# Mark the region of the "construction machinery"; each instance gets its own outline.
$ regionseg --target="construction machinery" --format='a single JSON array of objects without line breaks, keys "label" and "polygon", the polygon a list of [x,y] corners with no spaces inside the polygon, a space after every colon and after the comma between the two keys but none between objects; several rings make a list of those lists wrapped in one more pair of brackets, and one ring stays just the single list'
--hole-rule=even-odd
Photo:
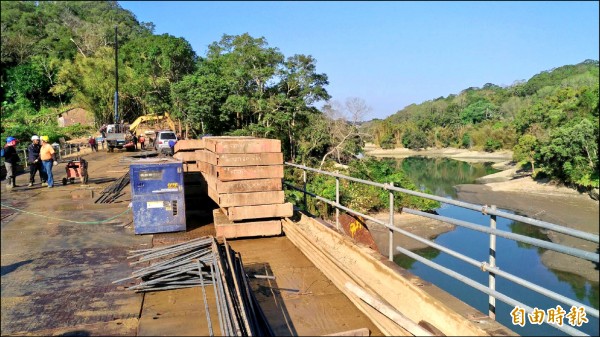
[{"label": "construction machinery", "polygon": [[87,167],[88,169],[88,164],[86,160],[79,157],[77,160],[70,160],[65,167],[66,171],[66,176],[62,180],[62,184],[65,185],[69,182],[74,184],[75,178],[79,178],[82,184],[87,184],[88,180],[88,174]]},{"label": "construction machinery", "polygon": [[144,115],[137,118],[129,127],[129,131],[134,134],[154,135],[156,130],[170,130],[174,132],[176,131],[175,124],[171,118],[169,113],[166,112],[162,115],[155,114],[149,115]]},{"label": "construction machinery", "polygon": [[[107,125],[105,141],[107,142],[108,152],[114,152],[115,148],[121,149],[124,148],[129,151],[135,150],[135,144],[133,141],[133,136],[142,132],[147,136],[154,135],[155,130],[167,129],[168,126],[175,133],[175,125],[170,117],[169,113],[165,111],[164,115],[145,115],[138,117],[131,125],[126,125],[123,120],[119,121],[119,117],[118,104],[119,100],[118,89],[118,51],[117,28],[115,26],[115,83],[114,106],[114,120],[115,124],[111,124]],[[167,123],[167,128],[162,124]],[[153,139],[149,137],[150,143]]]}]

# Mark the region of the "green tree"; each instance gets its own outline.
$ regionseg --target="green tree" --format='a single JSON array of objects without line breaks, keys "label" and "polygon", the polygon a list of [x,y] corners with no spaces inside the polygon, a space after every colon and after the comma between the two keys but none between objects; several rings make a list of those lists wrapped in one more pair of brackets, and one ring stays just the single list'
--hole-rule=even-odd
[{"label": "green tree", "polygon": [[133,73],[130,78],[131,82],[123,83],[124,94],[131,96],[142,105],[143,111],[138,111],[137,114],[160,113],[172,110],[171,93],[171,85],[178,82],[186,75],[190,74],[194,71],[196,62],[196,55],[189,43],[182,38],[177,38],[167,34],[146,36],[130,40],[120,50],[120,55],[124,65],[132,69]]},{"label": "green tree", "polygon": [[[50,90],[55,94],[60,94],[73,93],[73,100],[93,113],[98,124],[105,122],[109,122],[113,120],[114,108],[115,75],[114,70],[114,52],[113,48],[105,47],[99,49],[94,56],[86,57],[82,55],[77,55],[74,62],[67,61],[61,69],[58,75],[57,84]],[[125,76],[132,73],[125,71],[119,71],[120,82],[123,82]],[[128,120],[130,116],[122,116],[123,119]]]},{"label": "green tree", "polygon": [[285,156],[294,160],[298,152],[298,145],[312,115],[320,113],[312,104],[320,100],[327,100],[329,96],[324,88],[327,83],[327,75],[316,73],[316,61],[311,56],[295,55],[286,59],[276,48],[269,47],[264,38],[254,38],[247,34],[237,36],[224,35],[221,40],[210,45],[206,58],[200,60],[196,71],[172,86],[172,99],[177,110],[183,118],[192,128],[201,129],[202,133],[221,134],[251,135],[281,139]]},{"label": "green tree", "polygon": [[549,142],[541,146],[540,151],[542,166],[553,176],[558,177],[567,182],[587,187],[598,187],[598,123],[593,123],[587,119],[583,119],[578,122],[573,123],[569,126],[562,127],[551,132]]},{"label": "green tree", "polygon": [[535,176],[535,157],[538,150],[538,141],[536,137],[530,134],[526,134],[519,138],[518,143],[513,149],[513,160],[520,162],[525,161],[530,163],[532,168],[532,176],[536,177]]},{"label": "green tree", "polygon": [[426,135],[422,130],[415,128],[410,128],[403,133],[402,139],[402,143],[406,148],[418,150],[418,149],[427,148],[430,144],[428,139]]},{"label": "green tree", "polygon": [[494,118],[496,116],[498,108],[492,103],[484,100],[480,100],[471,104],[461,111],[460,117],[464,124],[474,124],[481,123],[482,121]]},{"label": "green tree", "polygon": [[50,83],[47,77],[44,75],[43,70],[38,64],[32,63],[24,63],[11,68],[7,71],[7,81],[3,84],[6,91],[5,98],[7,103],[13,103],[20,99],[26,99],[30,101],[33,109],[39,110],[43,102],[50,98],[48,92],[50,88]]}]

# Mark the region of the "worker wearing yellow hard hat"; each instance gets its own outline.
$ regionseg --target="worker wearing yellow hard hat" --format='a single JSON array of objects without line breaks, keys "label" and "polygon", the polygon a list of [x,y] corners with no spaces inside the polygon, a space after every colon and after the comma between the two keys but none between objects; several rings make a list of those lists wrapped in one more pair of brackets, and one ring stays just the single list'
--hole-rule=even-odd
[{"label": "worker wearing yellow hard hat", "polygon": [[57,164],[55,151],[51,144],[49,144],[49,140],[48,136],[41,136],[42,146],[40,152],[40,158],[42,162],[45,172],[47,176],[47,184],[48,188],[53,188],[54,183],[52,171],[52,167]]}]

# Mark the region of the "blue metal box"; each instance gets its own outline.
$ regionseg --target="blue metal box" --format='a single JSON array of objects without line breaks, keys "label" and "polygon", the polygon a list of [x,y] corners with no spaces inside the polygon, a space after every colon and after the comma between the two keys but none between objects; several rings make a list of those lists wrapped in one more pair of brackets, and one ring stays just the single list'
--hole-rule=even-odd
[{"label": "blue metal box", "polygon": [[172,159],[164,159],[142,159],[130,164],[130,180],[132,195],[132,205],[135,234],[141,234],[186,231],[185,201],[184,196],[183,169],[182,162]]}]

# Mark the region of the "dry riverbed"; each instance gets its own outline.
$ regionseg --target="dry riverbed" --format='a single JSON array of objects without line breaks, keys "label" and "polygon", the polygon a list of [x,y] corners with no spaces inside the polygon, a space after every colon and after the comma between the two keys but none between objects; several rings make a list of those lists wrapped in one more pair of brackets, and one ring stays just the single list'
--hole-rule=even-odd
[{"label": "dry riverbed", "polygon": [[430,148],[419,150],[413,150],[405,148],[383,149],[369,143],[365,145],[365,154],[376,157],[397,158],[404,158],[414,156],[437,157],[442,157],[469,162],[495,162],[511,160],[513,153],[507,150],[494,152],[474,151],[464,149],[448,148]]},{"label": "dry riverbed", "polygon": [[[591,199],[589,195],[563,186],[558,186],[548,183],[534,181],[529,175],[507,181],[482,184],[469,184],[456,186],[459,200],[480,204],[495,205],[500,208],[509,209],[530,217],[595,234],[599,233],[599,206],[598,201]],[[579,275],[591,281],[599,282],[598,266],[591,262],[553,251],[547,251],[542,254],[542,262],[549,268]],[[565,245],[589,251],[596,252],[598,248],[598,244],[566,235],[548,231],[547,235],[551,241]]]},{"label": "dry riverbed", "polygon": [[[385,150],[369,144],[365,147],[365,154],[377,157],[402,158],[413,156],[443,157],[470,162],[496,162],[494,167],[503,171],[477,179],[478,184],[456,185],[458,200],[483,205],[495,205],[499,208],[508,209],[533,218],[595,234],[599,234],[599,203],[586,193],[580,193],[574,189],[545,182],[534,181],[528,173],[520,170],[511,161],[513,152],[505,151],[492,153],[457,149],[428,149],[417,151],[401,148]],[[547,251],[542,254],[542,263],[552,269],[576,274],[594,282],[599,282],[598,264],[553,251]],[[454,229],[452,225],[412,215],[396,215],[394,222],[402,228],[423,237],[431,239]],[[554,242],[593,252],[598,252],[598,244],[549,231],[547,231],[548,238]],[[388,238],[388,230],[377,224],[370,223],[370,229],[383,254],[387,256]],[[394,246],[402,245],[412,250],[424,248],[424,245],[400,235],[395,235]],[[390,216],[386,213],[375,215],[376,218],[387,221]]]}]

